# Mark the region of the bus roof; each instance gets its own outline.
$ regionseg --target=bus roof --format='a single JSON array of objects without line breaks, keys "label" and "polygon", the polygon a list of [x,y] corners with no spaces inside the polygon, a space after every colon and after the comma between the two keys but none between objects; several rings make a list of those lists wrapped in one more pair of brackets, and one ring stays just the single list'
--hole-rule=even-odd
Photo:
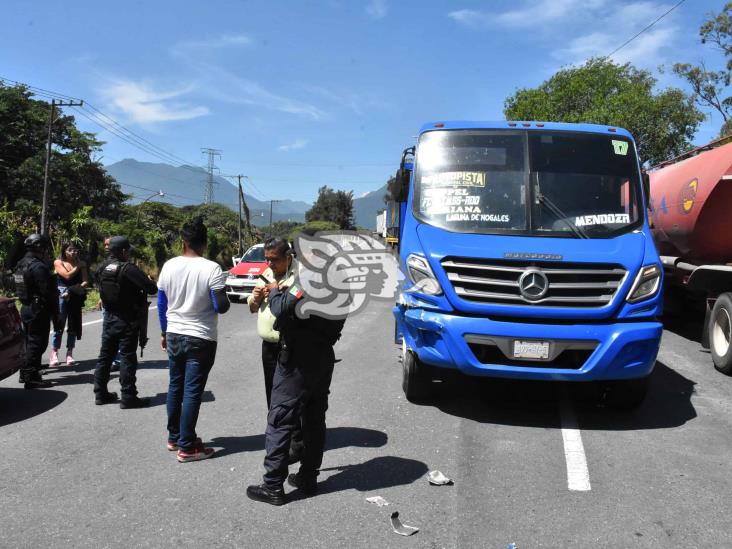
[{"label": "bus roof", "polygon": [[518,130],[545,130],[581,132],[621,135],[632,140],[631,134],[627,130],[617,127],[593,124],[582,124],[536,121],[437,121],[424,124],[420,130],[420,134],[430,131],[465,129],[486,129],[491,130],[495,129]]}]

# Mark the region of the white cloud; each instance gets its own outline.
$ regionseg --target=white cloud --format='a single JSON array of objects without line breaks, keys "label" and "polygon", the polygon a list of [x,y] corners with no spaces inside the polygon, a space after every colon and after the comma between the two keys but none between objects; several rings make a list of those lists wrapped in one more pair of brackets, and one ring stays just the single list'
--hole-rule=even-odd
[{"label": "white cloud", "polygon": [[[580,64],[590,57],[600,57],[608,55],[669,9],[669,5],[646,1],[642,1],[623,5],[605,14],[597,13],[595,27],[603,30],[577,36],[570,41],[566,47],[555,50],[551,53],[555,58],[566,64]],[[677,41],[678,28],[674,22],[674,14],[671,14],[635,38],[612,56],[612,60],[619,63],[630,62],[640,66],[651,67],[663,62],[662,50]]]},{"label": "white cloud", "polygon": [[528,27],[569,18],[576,18],[587,12],[600,8],[605,4],[605,0],[543,0],[529,2],[522,8],[501,13],[496,18],[496,22],[502,25],[520,27]]},{"label": "white cloud", "polygon": [[296,139],[293,143],[280,145],[278,148],[279,151],[288,152],[292,150],[303,149],[308,143],[308,141],[303,139]]},{"label": "white cloud", "polygon": [[365,9],[368,16],[374,19],[381,19],[385,17],[388,12],[388,8],[385,0],[371,0]]},{"label": "white cloud", "polygon": [[252,44],[252,40],[249,36],[241,34],[237,35],[229,34],[226,34],[206,39],[182,41],[175,44],[171,47],[171,53],[178,55],[187,55],[196,52],[204,52],[223,49],[224,48],[246,46]]},{"label": "white cloud", "polygon": [[205,92],[209,95],[225,102],[259,106],[272,110],[293,114],[315,120],[324,119],[328,115],[316,106],[306,102],[272,92],[255,81],[240,77],[227,70],[215,65],[199,63],[195,65],[201,76],[201,81],[206,82]]},{"label": "white cloud", "polygon": [[463,10],[458,10],[448,13],[448,16],[463,25],[476,28],[490,25],[492,19],[489,14],[469,9],[461,9]]},{"label": "white cloud", "polygon": [[99,91],[104,100],[109,103],[114,111],[121,112],[131,120],[141,124],[151,124],[170,121],[186,120],[208,115],[210,110],[204,106],[194,106],[176,99],[192,91],[192,86],[164,91],[155,90],[147,83],[124,80],[113,80],[103,87]]},{"label": "white cloud", "polygon": [[499,26],[514,27],[538,27],[544,24],[570,18],[575,19],[590,11],[599,9],[605,5],[606,0],[545,0],[535,1],[524,1],[522,7],[497,14],[493,11],[482,11],[467,9],[458,10],[448,13],[449,17],[461,24],[473,28],[486,28]]}]

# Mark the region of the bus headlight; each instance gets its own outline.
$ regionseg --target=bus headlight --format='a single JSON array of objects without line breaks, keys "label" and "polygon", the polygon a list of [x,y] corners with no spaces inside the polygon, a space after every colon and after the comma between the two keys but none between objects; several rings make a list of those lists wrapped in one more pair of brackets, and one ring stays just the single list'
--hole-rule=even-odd
[{"label": "bus headlight", "polygon": [[440,295],[443,293],[439,283],[427,261],[424,257],[410,253],[406,261],[409,278],[413,282],[414,286],[406,291],[413,292],[421,292],[428,295]]},{"label": "bus headlight", "polygon": [[650,265],[642,268],[639,272],[628,294],[627,301],[633,303],[646,299],[655,295],[659,288],[661,277],[661,271],[659,265]]}]

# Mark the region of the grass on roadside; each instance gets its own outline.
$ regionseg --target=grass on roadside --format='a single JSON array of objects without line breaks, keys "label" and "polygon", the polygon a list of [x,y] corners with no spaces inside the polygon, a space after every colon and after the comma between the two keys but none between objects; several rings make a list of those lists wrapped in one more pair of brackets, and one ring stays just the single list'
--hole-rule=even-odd
[{"label": "grass on roadside", "polygon": [[88,291],[86,301],[83,310],[85,312],[100,310],[100,298],[99,291],[93,288]]}]

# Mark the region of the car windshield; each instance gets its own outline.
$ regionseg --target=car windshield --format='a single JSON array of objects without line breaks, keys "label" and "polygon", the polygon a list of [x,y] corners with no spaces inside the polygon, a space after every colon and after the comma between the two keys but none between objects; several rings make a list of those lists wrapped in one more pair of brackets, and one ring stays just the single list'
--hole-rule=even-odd
[{"label": "car windshield", "polygon": [[567,132],[475,131],[457,130],[424,133],[417,150],[413,207],[415,215],[424,222],[455,232],[501,233],[586,238],[606,238],[632,229],[641,224],[639,182],[635,150],[631,141],[621,136]]},{"label": "car windshield", "polygon": [[257,247],[252,247],[246,252],[242,258],[241,262],[265,262],[264,251],[264,246],[259,246]]}]

